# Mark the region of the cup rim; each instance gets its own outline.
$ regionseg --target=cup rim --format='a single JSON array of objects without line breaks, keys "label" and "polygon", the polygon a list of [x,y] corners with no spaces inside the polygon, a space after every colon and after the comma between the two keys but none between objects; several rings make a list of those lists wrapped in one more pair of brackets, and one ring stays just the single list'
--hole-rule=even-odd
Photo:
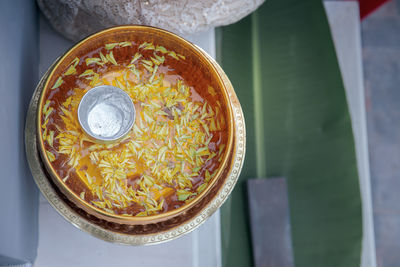
[{"label": "cup rim", "polygon": [[[127,135],[133,126],[136,118],[136,110],[133,101],[127,93],[121,89],[117,87],[109,85],[99,85],[101,86],[96,86],[87,91],[83,96],[78,106],[77,112],[78,120],[83,131],[92,138],[99,142],[108,143],[117,141],[121,139]],[[82,117],[81,110],[83,104],[85,99],[87,98],[89,94],[93,94],[95,92],[92,90],[98,90],[106,88],[115,90],[119,90],[117,94],[121,94],[129,103],[130,110],[133,114],[132,119],[128,123],[125,128],[122,132],[115,136],[109,137],[102,137],[95,134],[89,129],[91,127],[86,127]]]}]

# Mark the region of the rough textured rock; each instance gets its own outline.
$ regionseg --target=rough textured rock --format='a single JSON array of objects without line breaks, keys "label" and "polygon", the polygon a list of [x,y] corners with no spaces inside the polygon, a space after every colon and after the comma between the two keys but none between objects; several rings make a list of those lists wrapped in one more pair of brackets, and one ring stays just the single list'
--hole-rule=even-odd
[{"label": "rough textured rock", "polygon": [[137,24],[148,25],[163,28],[179,34],[189,34],[206,30],[212,27],[231,24],[239,20],[256,9],[265,0],[150,0],[146,1],[140,0],[37,0],[40,7],[55,29],[69,39],[76,41],[83,38],[92,33],[108,27],[124,24]]}]

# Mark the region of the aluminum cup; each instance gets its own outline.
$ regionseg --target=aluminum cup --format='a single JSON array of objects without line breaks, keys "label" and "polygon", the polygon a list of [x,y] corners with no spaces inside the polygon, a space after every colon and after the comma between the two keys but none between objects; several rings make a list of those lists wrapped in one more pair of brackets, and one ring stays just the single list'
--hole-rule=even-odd
[{"label": "aluminum cup", "polygon": [[78,107],[78,119],[81,126],[85,133],[91,137],[101,142],[111,142],[119,140],[128,134],[134,123],[135,119],[135,107],[129,95],[121,89],[113,86],[103,85],[90,89],[83,97]]}]

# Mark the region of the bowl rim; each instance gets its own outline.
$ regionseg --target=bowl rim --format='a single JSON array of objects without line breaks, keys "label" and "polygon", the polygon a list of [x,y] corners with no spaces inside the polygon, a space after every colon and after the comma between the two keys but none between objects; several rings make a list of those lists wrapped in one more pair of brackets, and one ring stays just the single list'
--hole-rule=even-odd
[{"label": "bowl rim", "polygon": [[[82,231],[102,240],[113,243],[136,246],[160,244],[183,236],[193,231],[206,222],[225,202],[234,188],[238,180],[244,163],[246,148],[246,131],[245,120],[241,106],[230,82],[219,65],[215,65],[218,70],[224,78],[224,82],[230,93],[232,108],[234,112],[235,128],[236,134],[234,140],[235,151],[231,168],[216,196],[202,207],[199,213],[195,215],[186,221],[182,222],[167,230],[161,230],[154,233],[143,233],[134,234],[118,232],[104,227],[89,219],[84,217],[65,202],[56,191],[40,157],[36,133],[36,123],[37,109],[39,97],[44,85],[44,81],[50,70],[46,72],[40,81],[31,99],[27,115],[25,127],[25,148],[30,169],[36,184],[51,206],[66,220],[73,226]],[[215,59],[209,58],[215,64]],[[180,214],[177,217],[184,215]]]},{"label": "bowl rim", "polygon": [[[233,143],[234,134],[233,113],[227,88],[220,74],[209,58],[210,57],[205,51],[194,44],[179,36],[169,31],[155,27],[142,25],[122,25],[105,29],[88,36],[75,44],[56,60],[56,64],[50,67],[50,72],[46,79],[44,86],[39,98],[36,122],[37,133],[38,137],[39,149],[42,160],[52,179],[69,198],[88,212],[95,212],[102,217],[125,223],[141,223],[151,221],[158,222],[176,216],[192,207],[202,199],[210,190],[221,176],[224,167],[227,163]],[[115,32],[134,31],[138,29],[145,30],[165,35],[182,43],[200,57],[207,67],[214,75],[217,79],[217,83],[221,89],[221,92],[227,108],[228,124],[228,137],[223,157],[219,167],[214,177],[205,189],[190,202],[185,204],[178,208],[165,212],[153,215],[145,216],[124,216],[110,213],[99,208],[80,198],[80,196],[68,187],[57,174],[45,152],[44,141],[41,132],[42,109],[45,96],[49,89],[49,82],[54,75],[57,69],[69,55],[76,51],[82,45],[86,42],[99,36]]]}]

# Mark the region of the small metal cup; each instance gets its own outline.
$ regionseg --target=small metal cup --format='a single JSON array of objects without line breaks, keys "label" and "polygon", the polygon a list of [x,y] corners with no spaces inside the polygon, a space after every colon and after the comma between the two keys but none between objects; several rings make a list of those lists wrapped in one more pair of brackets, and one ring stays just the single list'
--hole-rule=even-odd
[{"label": "small metal cup", "polygon": [[90,89],[82,98],[78,108],[78,120],[83,130],[91,137],[102,142],[109,142],[116,141],[124,137],[131,129],[134,123],[136,115],[135,107],[129,95],[121,89],[113,86],[103,85]]}]

